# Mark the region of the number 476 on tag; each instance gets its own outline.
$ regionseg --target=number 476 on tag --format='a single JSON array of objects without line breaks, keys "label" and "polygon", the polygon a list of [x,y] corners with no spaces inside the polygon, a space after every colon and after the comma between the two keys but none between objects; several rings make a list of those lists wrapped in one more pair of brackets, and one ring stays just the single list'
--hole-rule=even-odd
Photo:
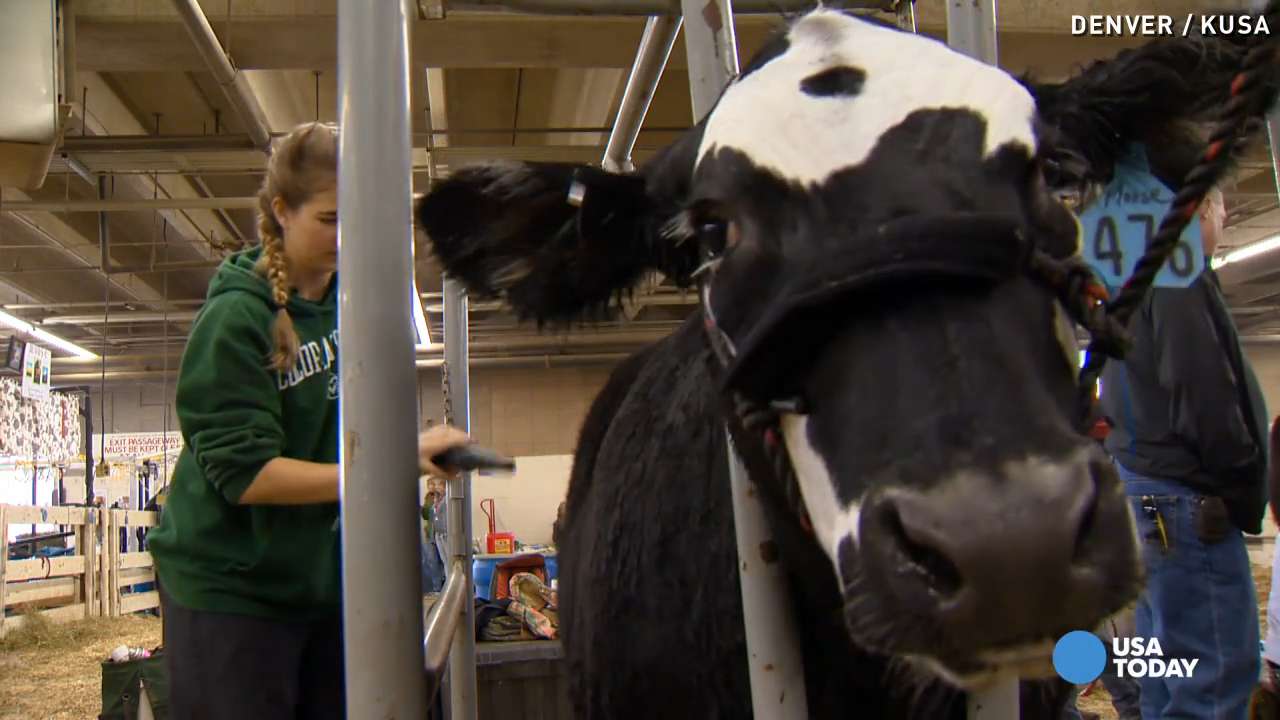
[{"label": "number 476 on tag", "polygon": [[[1116,166],[1116,176],[1095,201],[1080,214],[1083,257],[1107,286],[1114,288],[1122,286],[1130,277],[1172,203],[1173,193],[1157,178],[1149,172],[1144,152],[1139,151]],[[1188,288],[1204,270],[1204,258],[1198,217],[1189,223],[1155,279],[1154,286]]]}]

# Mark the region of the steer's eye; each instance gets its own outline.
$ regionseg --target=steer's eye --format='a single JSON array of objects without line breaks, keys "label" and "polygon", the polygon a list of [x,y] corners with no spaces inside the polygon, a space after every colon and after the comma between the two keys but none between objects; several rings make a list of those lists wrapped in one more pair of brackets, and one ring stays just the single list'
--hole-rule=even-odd
[{"label": "steer's eye", "polygon": [[704,257],[708,259],[717,257],[736,244],[738,237],[738,228],[735,222],[715,218],[701,218],[696,224],[698,240]]}]

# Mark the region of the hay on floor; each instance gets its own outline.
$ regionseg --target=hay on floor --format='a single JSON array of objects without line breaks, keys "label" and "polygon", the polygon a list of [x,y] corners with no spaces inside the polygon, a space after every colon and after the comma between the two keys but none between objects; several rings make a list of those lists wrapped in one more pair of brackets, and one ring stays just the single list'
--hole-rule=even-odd
[{"label": "hay on floor", "polygon": [[0,720],[27,720],[32,718],[78,720],[97,717],[101,709],[101,664],[115,647],[122,645],[152,649],[161,644],[161,620],[153,616],[139,615],[117,618],[97,618],[55,625],[40,617],[0,640]]}]

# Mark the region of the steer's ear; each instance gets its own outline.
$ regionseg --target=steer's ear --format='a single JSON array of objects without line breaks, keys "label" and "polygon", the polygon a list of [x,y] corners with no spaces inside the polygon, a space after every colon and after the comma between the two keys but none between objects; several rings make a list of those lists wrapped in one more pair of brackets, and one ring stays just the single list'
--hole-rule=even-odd
[{"label": "steer's ear", "polygon": [[688,277],[696,261],[696,248],[675,245],[660,232],[663,221],[674,214],[665,189],[650,176],[615,174],[585,165],[545,163],[502,162],[463,167],[431,189],[415,206],[415,215],[445,269],[478,296],[506,299],[522,319],[535,318],[540,325],[603,317],[650,269],[678,278]]},{"label": "steer's ear", "polygon": [[[1161,155],[1198,156],[1204,152],[1203,133],[1174,132],[1171,128],[1187,128],[1216,120],[1229,101],[1232,84],[1249,51],[1259,43],[1277,44],[1275,39],[1265,34],[1251,37],[1207,38],[1186,37],[1160,39],[1121,53],[1109,60],[1095,62],[1065,82],[1044,84],[1022,79],[1035,98],[1041,125],[1041,155],[1062,172],[1055,185],[1079,184],[1083,186],[1109,183],[1117,160],[1131,142],[1146,143],[1153,168],[1160,175]],[[1258,79],[1263,90],[1247,110],[1258,119],[1274,104],[1279,86],[1276,62],[1270,59]],[[1185,157],[1171,157],[1168,166],[1187,167]],[[1183,177],[1160,178],[1174,187],[1182,185]],[[1170,146],[1163,141],[1178,135],[1186,140]],[[1280,17],[1273,13],[1266,17],[1273,25]]]}]

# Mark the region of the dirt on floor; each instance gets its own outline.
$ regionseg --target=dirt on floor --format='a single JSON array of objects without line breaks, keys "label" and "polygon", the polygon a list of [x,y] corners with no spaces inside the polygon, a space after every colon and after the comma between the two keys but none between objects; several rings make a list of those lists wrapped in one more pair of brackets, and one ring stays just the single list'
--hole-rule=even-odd
[{"label": "dirt on floor", "polygon": [[41,619],[29,623],[0,639],[0,720],[93,720],[101,711],[101,663],[107,659],[113,649],[120,645],[153,649],[161,644],[161,623],[159,618],[147,614],[117,618],[98,618],[55,625]]}]

